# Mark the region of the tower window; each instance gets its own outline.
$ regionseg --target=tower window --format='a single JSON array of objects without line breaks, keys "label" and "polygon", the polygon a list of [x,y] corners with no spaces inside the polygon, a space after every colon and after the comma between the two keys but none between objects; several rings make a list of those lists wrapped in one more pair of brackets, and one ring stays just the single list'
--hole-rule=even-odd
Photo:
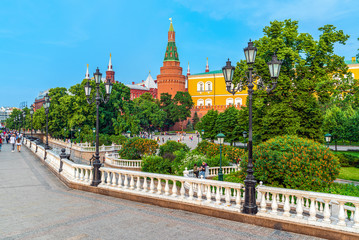
[{"label": "tower window", "polygon": [[204,86],[203,82],[198,82],[197,85],[197,91],[200,92],[204,91]]},{"label": "tower window", "polygon": [[204,90],[208,91],[212,91],[212,83],[213,82],[209,81],[207,83],[206,81],[205,87],[206,89]]}]

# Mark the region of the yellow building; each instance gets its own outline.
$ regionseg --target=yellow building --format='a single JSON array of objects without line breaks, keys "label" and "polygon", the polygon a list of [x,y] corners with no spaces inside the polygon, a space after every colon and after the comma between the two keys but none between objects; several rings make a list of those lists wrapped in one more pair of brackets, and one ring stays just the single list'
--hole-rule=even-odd
[{"label": "yellow building", "polygon": [[355,79],[359,79],[359,59],[357,59],[354,57],[352,57],[352,59],[348,61],[345,61],[349,68],[349,71],[353,74],[353,78]]},{"label": "yellow building", "polygon": [[218,70],[216,71],[211,71],[203,73],[188,75],[188,91],[191,96],[195,106],[225,106],[234,105],[238,106],[245,105],[247,96],[248,95],[246,90],[241,92],[239,92],[234,95],[230,94],[226,89],[226,86],[222,70]]}]

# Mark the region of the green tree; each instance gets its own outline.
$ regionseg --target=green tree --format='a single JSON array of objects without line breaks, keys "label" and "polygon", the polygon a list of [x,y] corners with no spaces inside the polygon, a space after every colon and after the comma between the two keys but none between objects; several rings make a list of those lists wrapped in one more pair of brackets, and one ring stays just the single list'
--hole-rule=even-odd
[{"label": "green tree", "polygon": [[[176,113],[173,117],[173,121],[175,122],[179,121],[182,122],[191,116],[191,107],[192,109],[194,102],[193,104],[192,98],[188,92],[177,92],[174,98],[173,99],[175,106],[175,113]],[[183,123],[182,125],[182,132],[183,130]]]},{"label": "green tree", "polygon": [[[322,121],[320,105],[328,102],[331,96],[337,94],[336,87],[340,85],[348,70],[343,57],[334,54],[334,44],[345,44],[349,36],[338,30],[332,25],[326,25],[318,29],[321,33],[317,41],[309,33],[298,33],[298,22],[290,20],[274,21],[268,26],[263,29],[264,36],[253,43],[258,48],[255,69],[262,78],[260,82],[264,85],[270,82],[269,71],[266,62],[270,61],[273,52],[277,52],[277,57],[283,61],[276,89],[269,94],[260,88],[254,92],[253,115],[254,137],[265,140],[280,134],[293,134],[321,141],[323,135],[321,131]],[[245,62],[239,62],[237,66],[234,78],[237,83],[244,74],[246,69]],[[247,111],[244,106],[243,111]]]},{"label": "green tree", "polygon": [[235,141],[239,140],[239,138],[242,134],[242,132],[237,131],[240,129],[236,128],[233,128],[233,126],[236,126],[238,122],[239,118],[239,110],[237,109],[233,106],[232,106],[228,108],[223,112],[219,114],[216,120],[215,127],[217,131],[217,133],[222,132],[226,137],[225,136],[225,141],[231,143],[232,146]]},{"label": "green tree", "polygon": [[193,117],[192,120],[193,125],[194,129],[198,129],[196,127],[197,124],[200,120],[198,116],[197,112],[195,112]]},{"label": "green tree", "polygon": [[166,118],[164,124],[165,129],[167,130],[175,124],[175,119],[176,111],[174,102],[172,99],[172,95],[171,95],[167,93],[162,93],[160,97],[160,104],[161,108],[165,113],[166,111]]},{"label": "green tree", "polygon": [[204,130],[205,132],[203,137],[206,138],[213,140],[217,138],[216,137],[218,133],[218,129],[216,129],[216,122],[219,114],[217,110],[210,109],[206,114],[205,114],[197,124],[197,128],[201,133],[201,130]]},{"label": "green tree", "polygon": [[42,108],[38,109],[34,112],[33,119],[33,128],[37,130],[39,130],[43,132],[46,127],[46,116],[44,107],[40,107]]}]

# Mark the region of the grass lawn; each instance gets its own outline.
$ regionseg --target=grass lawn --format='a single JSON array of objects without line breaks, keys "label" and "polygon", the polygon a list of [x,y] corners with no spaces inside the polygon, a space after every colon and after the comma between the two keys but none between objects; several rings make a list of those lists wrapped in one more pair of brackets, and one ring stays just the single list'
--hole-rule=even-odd
[{"label": "grass lawn", "polygon": [[340,179],[350,180],[355,181],[359,181],[359,168],[351,167],[342,167],[340,171],[340,173],[338,177]]}]

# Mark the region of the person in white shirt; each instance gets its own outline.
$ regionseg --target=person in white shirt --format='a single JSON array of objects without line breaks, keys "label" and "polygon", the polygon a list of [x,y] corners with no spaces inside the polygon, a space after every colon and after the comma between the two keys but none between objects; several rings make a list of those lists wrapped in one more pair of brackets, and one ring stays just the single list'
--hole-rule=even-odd
[{"label": "person in white shirt", "polygon": [[12,144],[12,152],[14,152],[15,147],[15,143],[16,139],[14,133],[10,138],[10,144]]}]

